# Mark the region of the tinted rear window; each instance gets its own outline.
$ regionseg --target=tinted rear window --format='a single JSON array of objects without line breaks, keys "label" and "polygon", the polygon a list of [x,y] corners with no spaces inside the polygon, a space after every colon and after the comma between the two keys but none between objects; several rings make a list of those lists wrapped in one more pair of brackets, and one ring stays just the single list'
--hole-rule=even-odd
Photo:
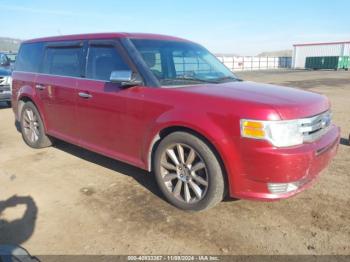
[{"label": "tinted rear window", "polygon": [[38,72],[41,62],[43,52],[44,44],[42,43],[24,43],[26,44],[22,44],[18,55],[16,61],[15,66],[15,70],[17,71],[32,72]]},{"label": "tinted rear window", "polygon": [[71,47],[67,48],[47,48],[45,54],[45,58],[43,64],[43,73],[56,75],[76,77],[81,77],[82,73],[82,48],[78,47]]}]

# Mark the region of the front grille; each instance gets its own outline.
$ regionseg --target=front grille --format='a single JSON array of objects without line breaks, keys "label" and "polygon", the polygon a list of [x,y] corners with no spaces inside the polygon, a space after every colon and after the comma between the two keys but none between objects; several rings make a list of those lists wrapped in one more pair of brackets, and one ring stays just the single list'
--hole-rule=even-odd
[{"label": "front grille", "polygon": [[317,115],[313,117],[301,119],[300,122],[300,130],[303,134],[304,142],[312,142],[318,139],[324,135],[327,132],[331,125],[332,119],[331,113],[328,111],[321,114]]},{"label": "front grille", "polygon": [[0,92],[7,91],[11,91],[11,90],[10,86],[6,85],[8,86],[1,86],[0,84]]}]

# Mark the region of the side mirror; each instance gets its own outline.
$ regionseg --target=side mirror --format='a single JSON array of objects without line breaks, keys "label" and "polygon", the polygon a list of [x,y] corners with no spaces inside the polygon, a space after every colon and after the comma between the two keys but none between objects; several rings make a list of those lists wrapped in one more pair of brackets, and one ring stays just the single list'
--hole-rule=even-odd
[{"label": "side mirror", "polygon": [[112,71],[110,77],[110,81],[113,83],[118,83],[122,85],[123,86],[133,86],[142,84],[142,81],[138,75],[134,76],[133,77],[133,72],[130,70],[119,70],[115,71]]},{"label": "side mirror", "polygon": [[1,66],[9,66],[10,64],[10,59],[5,55],[1,54],[0,59],[1,62],[0,63]]},{"label": "side mirror", "polygon": [[5,61],[1,61],[0,65],[3,66],[9,66],[10,65],[10,61],[8,60],[3,60]]}]

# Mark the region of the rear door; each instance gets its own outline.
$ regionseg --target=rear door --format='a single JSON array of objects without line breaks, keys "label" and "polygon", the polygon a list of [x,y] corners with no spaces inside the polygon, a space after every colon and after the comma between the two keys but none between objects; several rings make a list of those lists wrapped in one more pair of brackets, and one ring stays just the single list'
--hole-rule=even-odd
[{"label": "rear door", "polygon": [[36,80],[36,88],[42,102],[46,116],[46,127],[48,133],[57,137],[71,142],[76,143],[78,134],[77,131],[76,113],[77,87],[77,79],[82,76],[84,66],[83,49],[83,42],[61,42],[59,43],[49,43],[46,47],[43,61],[40,72]]},{"label": "rear door", "polygon": [[[35,90],[35,82],[43,56],[44,44],[40,42],[36,43],[23,43],[20,48],[19,53],[17,57],[16,66],[12,74],[13,81],[12,82],[12,96],[13,108],[17,111],[18,96],[17,95],[21,88],[30,87],[29,90]],[[38,107],[42,114],[42,105],[40,99],[35,99]],[[35,97],[35,92],[33,92],[33,93]]]}]

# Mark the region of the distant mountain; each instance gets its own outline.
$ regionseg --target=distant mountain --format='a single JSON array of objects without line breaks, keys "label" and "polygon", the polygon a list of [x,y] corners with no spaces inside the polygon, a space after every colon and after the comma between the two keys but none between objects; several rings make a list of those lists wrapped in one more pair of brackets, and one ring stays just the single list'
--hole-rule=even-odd
[{"label": "distant mountain", "polygon": [[263,56],[280,57],[291,57],[293,55],[293,51],[291,50],[278,50],[280,51],[275,51],[263,52],[257,55],[258,56]]},{"label": "distant mountain", "polygon": [[17,52],[20,44],[22,40],[10,38],[4,37],[0,37],[0,51],[7,51]]}]

